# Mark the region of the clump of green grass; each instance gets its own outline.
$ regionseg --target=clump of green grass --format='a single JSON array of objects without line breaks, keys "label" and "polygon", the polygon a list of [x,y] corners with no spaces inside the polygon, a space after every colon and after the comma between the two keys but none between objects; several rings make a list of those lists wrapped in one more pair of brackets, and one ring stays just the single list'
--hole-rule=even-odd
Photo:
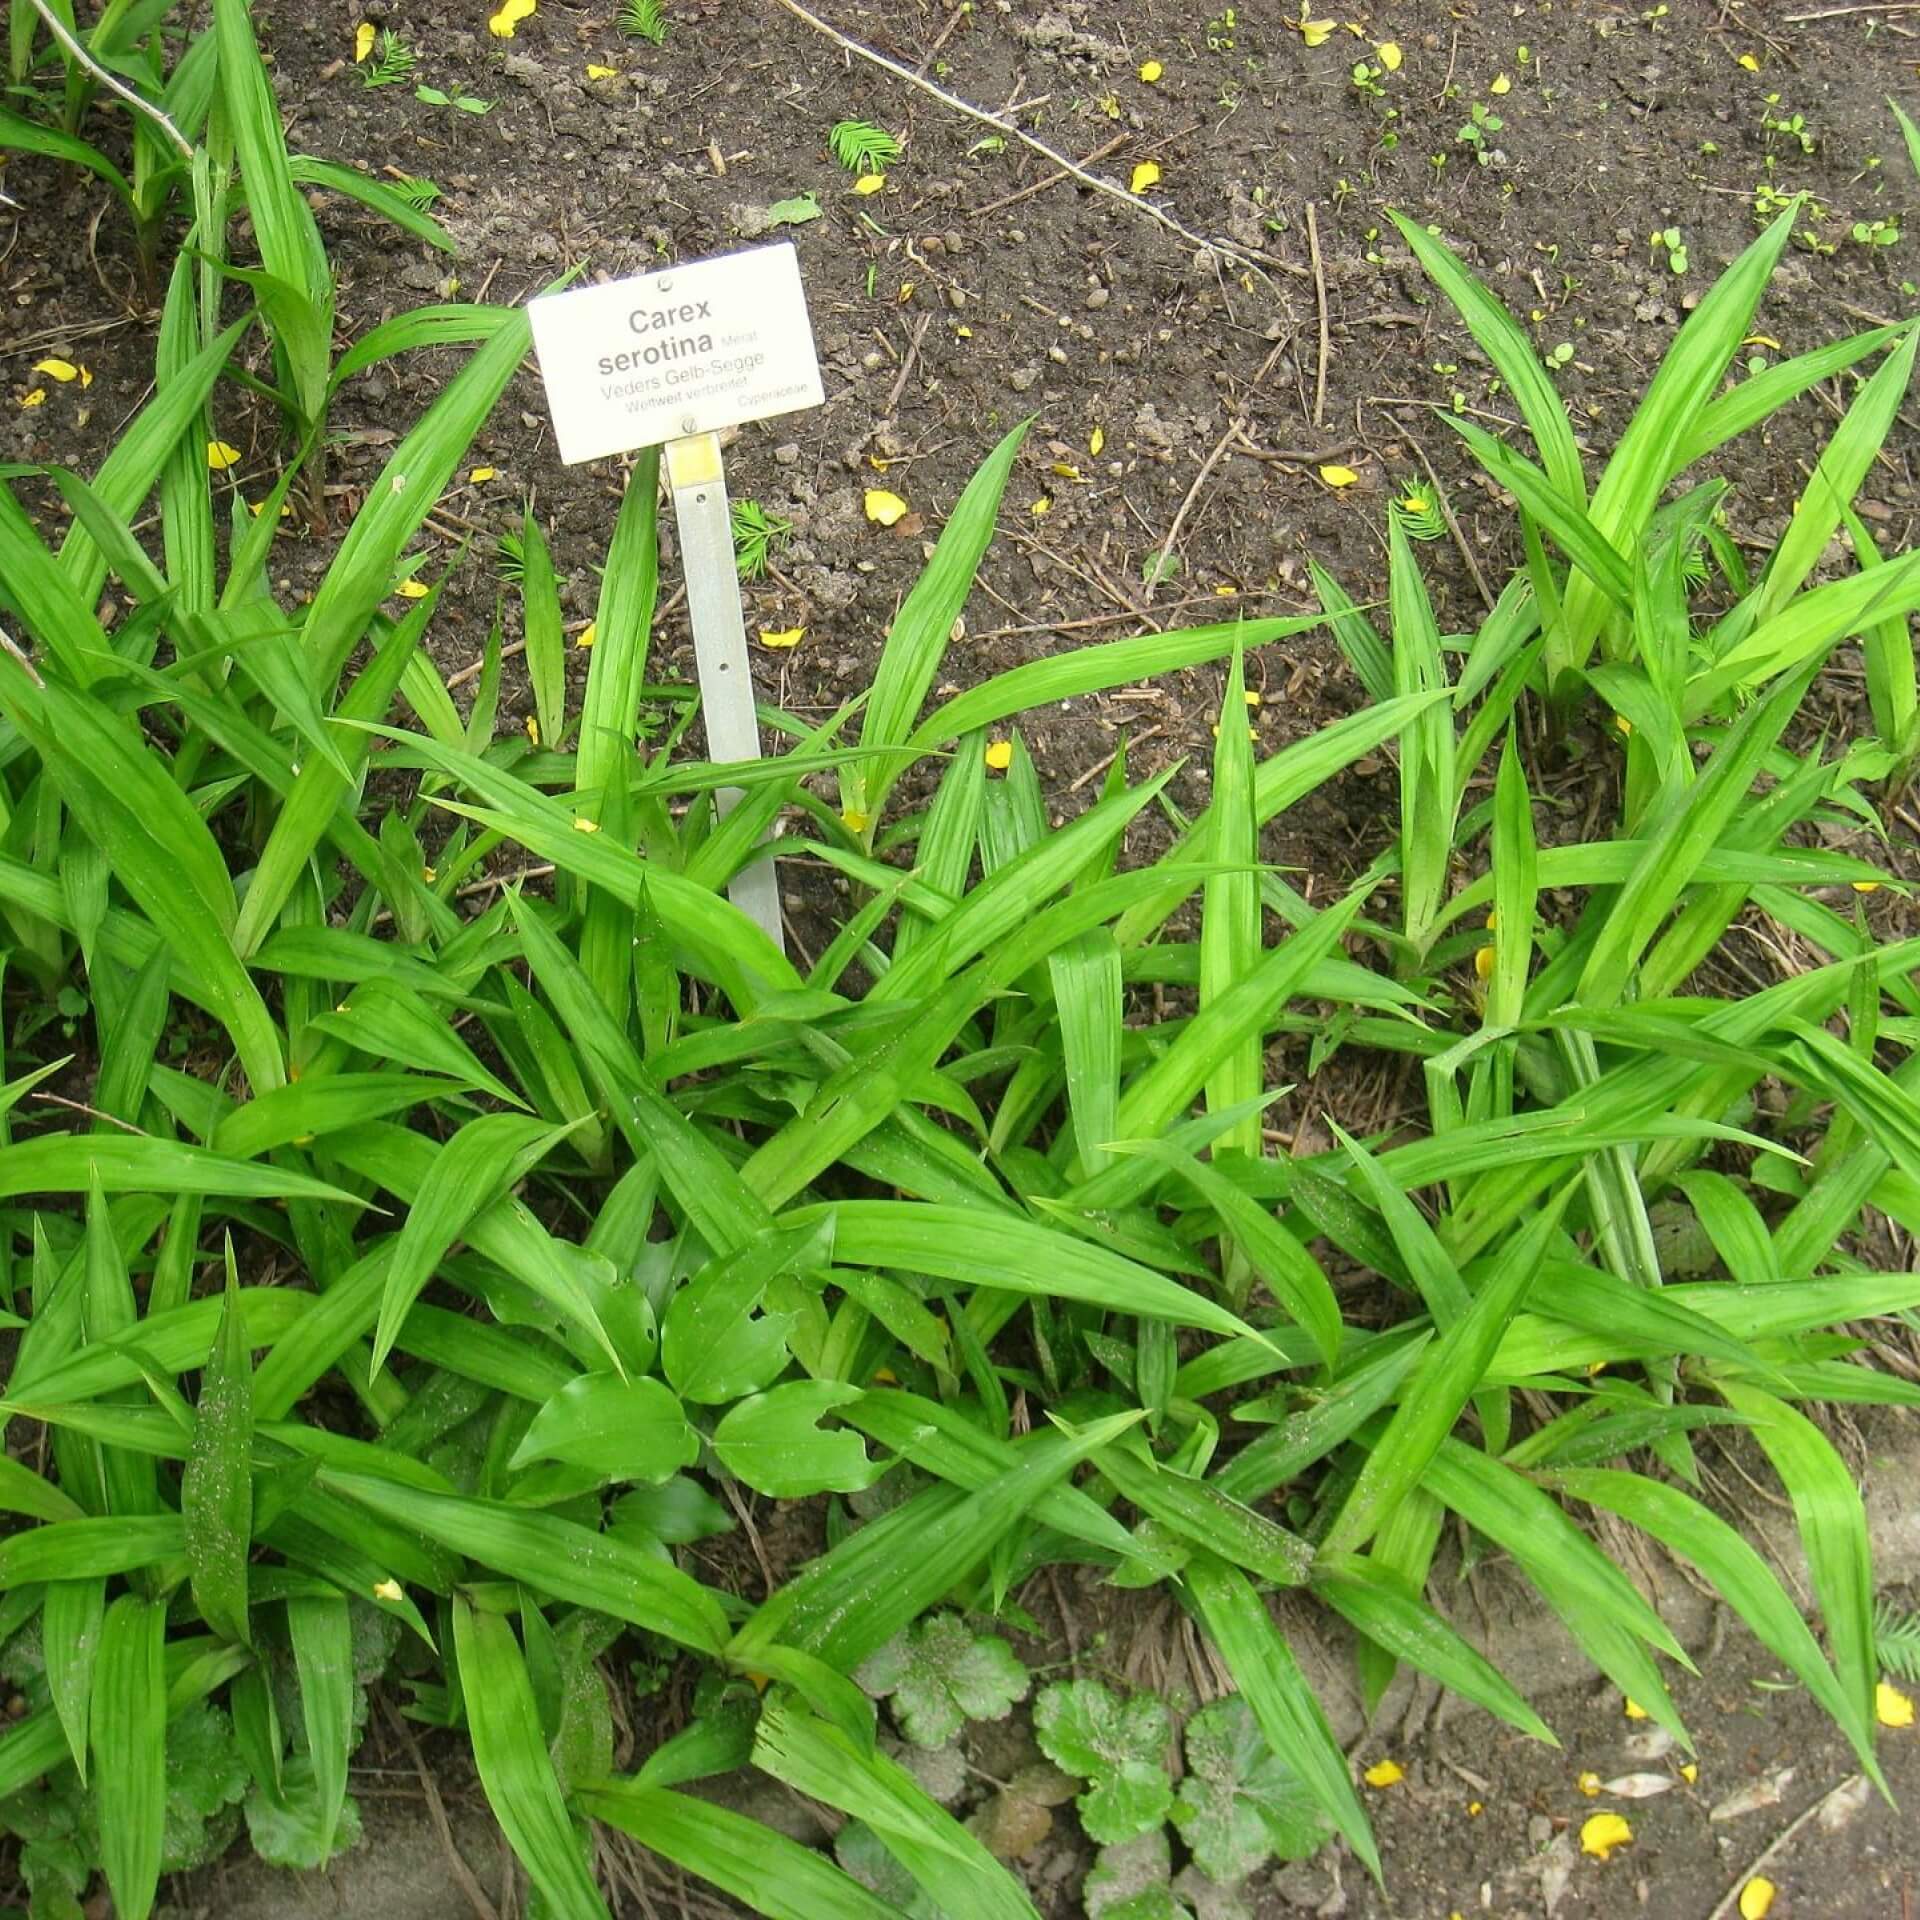
[{"label": "clump of green grass", "polygon": [[[1838,1725],[1874,1781],[1874,1683],[1912,1636],[1875,1607],[1861,1494],[1809,1408],[1920,1397],[1859,1361],[1844,1328],[1920,1307],[1920,1275],[1870,1270],[1849,1248],[1868,1206],[1909,1221],[1920,942],[1882,942],[1859,906],[1884,877],[1833,841],[1913,752],[1916,556],[1878,553],[1850,507],[1904,399],[1916,335],[1887,327],[1728,383],[1786,228],[1773,228],[1708,292],[1597,475],[1524,331],[1423,227],[1407,241],[1515,396],[1531,451],[1455,424],[1519,509],[1515,564],[1473,632],[1441,631],[1409,510],[1389,513],[1387,599],[1369,611],[1319,568],[1317,614],[1229,621],[1064,650],[936,695],[1024,439],[1008,433],[962,492],[858,702],[803,726],[752,772],[687,757],[692,697],[647,679],[659,590],[656,453],[638,458],[611,532],[585,665],[564,649],[555,552],[531,511],[509,536],[531,715],[503,724],[504,609],[465,695],[427,645],[441,594],[416,545],[529,347],[523,311],[461,314],[474,354],[395,450],[307,599],[281,601],[267,559],[303,440],[259,513],[217,542],[200,414],[238,338],[201,338],[194,273],[175,276],[156,394],[90,484],[67,476],[58,553],[9,489],[0,534],[17,646],[0,650],[1,918],[18,1075],[0,1097],[0,1287],[18,1324],[0,1492],[21,1523],[0,1542],[0,1667],[26,1706],[0,1743],[0,1813],[50,1910],[100,1867],[119,1912],[143,1920],[162,1874],[245,1830],[267,1858],[322,1866],[355,1832],[350,1764],[375,1682],[407,1689],[413,1719],[462,1732],[502,1827],[549,1911],[606,1914],[579,1823],[602,1820],[762,1913],[1033,1913],[1020,1882],[878,1742],[874,1697],[921,1744],[1014,1709],[1028,1682],[1000,1635],[1026,1579],[1066,1562],[1172,1595],[1238,1689],[1185,1728],[1186,1779],[1173,1788],[1164,1719],[1091,1673],[1041,1690],[1035,1726],[1080,1788],[1089,1912],[1196,1874],[1222,1885],[1335,1837],[1378,1873],[1366,1808],[1267,1599],[1283,1588],[1350,1626],[1369,1703],[1405,1660],[1530,1738],[1553,1738],[1534,1705],[1451,1625],[1434,1558],[1451,1522],[1510,1559],[1600,1672],[1684,1742],[1663,1666],[1684,1652],[1583,1522],[1602,1511],[1687,1560]],[[1060,702],[1174,671],[1220,675],[1208,806],[1189,818],[1120,752],[1099,791],[1056,826],[1024,735]],[[1774,551],[1752,567],[1689,465],[1844,368],[1864,373]],[[1269,828],[1360,759],[1392,751],[1401,787],[1392,834],[1309,893],[1264,863]],[[1800,1513],[1825,1649],[1764,1561],[1701,1498],[1698,1453],[1736,1424]],[[1248,657],[1325,626],[1368,697],[1354,713],[1267,754],[1249,734]],[[782,851],[845,879],[845,915],[818,953],[785,954],[725,894],[779,821]],[[769,1591],[737,1592],[694,1547],[734,1525],[732,1496],[829,1503],[825,1551]],[[1569,839],[1527,740],[1590,701],[1623,723],[1589,838]],[[850,1817],[829,1855],[684,1788],[748,1766]],[[657,1749],[618,1774],[605,1657],[614,1649],[693,1706]],[[1812,679],[1854,637],[1864,648],[1872,733],[1812,739],[1793,724]],[[1716,991],[1717,949],[1750,916],[1785,926],[1809,962],[1758,990]],[[28,1097],[66,1063],[20,1047],[49,1000],[92,1029],[81,1109]],[[1364,1132],[1340,1077],[1355,1052],[1419,1067],[1391,1135]],[[1323,1151],[1270,1152],[1280,1055],[1330,1121]],[[1698,1228],[1682,1273],[1655,1229],[1678,1209]],[[108,580],[135,611],[109,636],[94,616]],[[164,566],[133,532],[157,495]],[[420,331],[362,341],[341,378]],[[1855,566],[1809,585],[1839,531]]]}]

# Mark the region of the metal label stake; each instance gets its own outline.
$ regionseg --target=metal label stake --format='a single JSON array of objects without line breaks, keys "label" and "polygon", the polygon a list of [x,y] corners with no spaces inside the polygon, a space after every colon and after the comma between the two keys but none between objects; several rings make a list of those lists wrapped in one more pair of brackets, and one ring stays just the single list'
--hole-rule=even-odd
[{"label": "metal label stake", "polygon": [[[671,440],[664,449],[679,536],[709,757],[720,764],[759,759],[760,743],[720,442],[717,433],[707,432]],[[775,863],[771,854],[740,871],[729,885],[729,897],[785,952]],[[723,816],[742,796],[742,789],[726,788],[715,794],[716,810]]]},{"label": "metal label stake", "polygon": [[[794,244],[781,243],[543,296],[529,303],[530,323],[561,458],[571,465],[648,445],[663,445],[679,534],[710,759],[717,763],[756,761],[760,745],[718,429],[820,407],[825,398]],[[770,852],[742,870],[729,885],[729,897],[785,952],[775,866]],[[722,815],[741,799],[741,788],[715,794]]]}]

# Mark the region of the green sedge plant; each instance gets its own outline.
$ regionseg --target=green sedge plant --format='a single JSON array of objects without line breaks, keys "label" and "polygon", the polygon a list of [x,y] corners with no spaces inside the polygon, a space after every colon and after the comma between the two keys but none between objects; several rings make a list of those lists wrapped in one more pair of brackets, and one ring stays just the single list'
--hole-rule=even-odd
[{"label": "green sedge plant", "polygon": [[[647,678],[659,588],[657,455],[635,461],[606,551],[583,685],[566,672],[548,534],[529,513],[517,534],[534,727],[511,725],[497,624],[464,711],[425,644],[442,592],[412,547],[529,348],[524,313],[464,314],[473,355],[398,446],[303,605],[281,603],[267,562],[292,470],[223,543],[200,443],[205,402],[239,335],[207,332],[190,256],[172,279],[156,395],[93,476],[50,475],[75,524],[56,550],[11,484],[0,492],[0,921],[8,978],[38,995],[83,982],[96,1076],[80,1111],[34,1103],[47,1060],[0,1088],[0,1291],[20,1344],[2,1399],[0,1656],[28,1711],[0,1737],[0,1822],[30,1846],[50,1904],[102,1875],[120,1913],[145,1916],[162,1875],[244,1827],[268,1858],[322,1864],[354,1831],[348,1770],[377,1673],[418,1721],[462,1732],[501,1828],[548,1911],[607,1913],[588,1836],[598,1821],[767,1915],[1036,1914],[1032,1892],[879,1738],[878,1698],[911,1743],[1014,1709],[1025,1679],[992,1644],[1046,1569],[1173,1597],[1236,1689],[1185,1726],[1191,1792],[1143,1764],[1161,1724],[1093,1661],[1040,1693],[1034,1719],[1102,1853],[1084,1899],[1102,1912],[1191,1870],[1216,1884],[1331,1835],[1375,1874],[1382,1864],[1348,1761],[1269,1602],[1282,1591],[1351,1627],[1370,1704],[1405,1663],[1534,1739],[1552,1730],[1446,1613],[1449,1520],[1512,1561],[1599,1672],[1688,1745],[1665,1675],[1688,1653],[1583,1521],[1606,1513],[1687,1561],[1840,1728],[1875,1782],[1873,1691],[1885,1650],[1860,1490],[1811,1410],[1920,1397],[1858,1359],[1858,1323],[1920,1307],[1920,1277],[1872,1269],[1855,1249],[1867,1209],[1920,1230],[1920,942],[1881,943],[1854,907],[1883,876],[1818,829],[1874,819],[1859,745],[1795,731],[1802,693],[1837,645],[1891,616],[1873,592],[1810,614],[1792,531],[1713,625],[1692,613],[1715,497],[1657,490],[1627,567],[1637,669],[1668,704],[1598,679],[1622,717],[1617,816],[1582,841],[1551,832],[1519,721],[1574,604],[1579,560],[1529,553],[1474,636],[1441,635],[1414,541],[1391,527],[1386,633],[1325,574],[1319,614],[1221,623],[1065,651],[935,696],[1027,430],[1010,432],[966,485],[888,631],[867,698],[822,720],[765,712],[775,752],[747,769],[690,754],[691,696]],[[1200,811],[1118,753],[1097,795],[1055,825],[1022,718],[1159,673],[1217,671],[1221,719]],[[1365,755],[1398,750],[1403,823],[1358,872],[1309,895],[1265,863],[1274,824]],[[1325,623],[1369,697],[1355,713],[1267,754],[1246,727],[1247,658]],[[1701,1498],[1698,1450],[1734,1438],[1764,1454],[1794,1508],[1826,1643],[1746,1537]],[[786,870],[846,885],[823,947],[783,954],[725,895],[780,820]],[[731,1496],[817,1504],[822,1550],[745,1593],[691,1549],[734,1525]],[[830,1854],[688,1789],[746,1768],[860,1823]],[[1736,915],[1790,927],[1812,963],[1760,991],[1717,992],[1710,962]],[[690,1710],[627,1753],[614,1740],[613,1654],[685,1678]],[[1345,1109],[1339,1063],[1357,1052],[1418,1064],[1408,1109],[1384,1132]],[[1332,1138],[1279,1155],[1280,1060],[1322,1094]],[[1705,1254],[1670,1272],[1655,1214],[1683,1213]],[[134,529],[157,495],[162,558]]]}]

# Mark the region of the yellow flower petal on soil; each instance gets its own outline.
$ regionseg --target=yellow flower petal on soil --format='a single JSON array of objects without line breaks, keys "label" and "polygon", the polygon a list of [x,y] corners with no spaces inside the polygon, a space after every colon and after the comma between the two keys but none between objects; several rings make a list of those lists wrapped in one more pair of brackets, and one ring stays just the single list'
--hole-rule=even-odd
[{"label": "yellow flower petal on soil", "polygon": [[94,376],[90,368],[82,362],[79,367],[79,380],[83,389],[90,388],[93,383]]},{"label": "yellow flower petal on soil", "polygon": [[592,649],[597,639],[597,623],[590,621],[575,638],[575,650]]},{"label": "yellow flower petal on soil", "polygon": [[377,37],[377,30],[372,22],[363,20],[358,25],[355,32],[355,44],[354,59],[356,64],[365,61],[373,50]]},{"label": "yellow flower petal on soil", "polygon": [[1293,23],[1302,34],[1304,44],[1309,48],[1321,46],[1330,38],[1337,28],[1338,22],[1326,19],[1315,19],[1307,17],[1307,10],[1303,7],[1300,21]]},{"label": "yellow flower petal on soil", "polygon": [[1404,1779],[1404,1769],[1392,1759],[1383,1759],[1364,1771],[1363,1778],[1370,1787],[1381,1790],[1390,1788]]},{"label": "yellow flower petal on soil", "polygon": [[79,374],[79,368],[72,363],[59,358],[48,358],[35,363],[32,371],[64,384],[75,380]]},{"label": "yellow flower petal on soil", "polygon": [[1150,59],[1142,63],[1138,71],[1139,80],[1147,84],[1155,84],[1162,78],[1164,71],[1163,63]]},{"label": "yellow flower petal on soil", "polygon": [[1098,457],[1104,449],[1105,441],[1104,430],[1097,425],[1092,431],[1089,440],[1089,452],[1094,457]]},{"label": "yellow flower petal on soil", "polygon": [[972,331],[969,327],[962,325],[955,329],[956,338],[969,339],[973,337]]},{"label": "yellow flower petal on soil", "polygon": [[1484,1811],[1484,1807],[1482,1802],[1475,1800],[1467,1804],[1466,1812],[1469,1818],[1480,1818]]},{"label": "yellow flower petal on soil", "polygon": [[518,22],[533,15],[537,9],[537,0],[502,0],[501,6],[488,20],[489,33],[498,38],[513,38]]},{"label": "yellow flower petal on soil", "polygon": [[1398,43],[1390,41],[1377,44],[1375,51],[1382,67],[1388,72],[1398,72],[1403,64],[1403,52]]},{"label": "yellow flower petal on soil", "polygon": [[1756,1875],[1741,1890],[1737,1908],[1742,1920],[1765,1920],[1772,1909],[1776,1894],[1775,1885],[1765,1877]]},{"label": "yellow flower petal on soil", "polygon": [[868,196],[880,191],[885,187],[887,176],[883,173],[870,173],[862,176],[855,183],[852,190],[856,195]]},{"label": "yellow flower petal on soil", "polygon": [[1143,160],[1135,165],[1130,176],[1130,191],[1137,195],[1143,194],[1159,183],[1163,176],[1161,166],[1154,160]]},{"label": "yellow flower petal on soil", "polygon": [[988,769],[1005,772],[1012,763],[1013,749],[1010,741],[991,741],[984,750],[984,759]]},{"label": "yellow flower petal on soil", "polygon": [[1760,346],[1776,352],[1783,350],[1780,342],[1774,337],[1760,333],[1756,333],[1747,337],[1741,342],[1741,346]]},{"label": "yellow flower petal on soil", "polygon": [[1754,54],[1747,52],[1738,56],[1738,64],[1745,70],[1756,73],[1760,71],[1760,62]]},{"label": "yellow flower petal on soil", "polygon": [[400,597],[410,600],[418,600],[427,597],[430,591],[428,586],[417,579],[410,578],[400,582],[395,590]]},{"label": "yellow flower petal on soil", "polygon": [[239,449],[224,441],[212,440],[207,443],[206,462],[211,471],[226,471],[237,465],[243,457]]},{"label": "yellow flower petal on soil", "polygon": [[1043,517],[1050,512],[1053,502],[1049,496],[1043,495],[1038,497],[1030,504],[1029,512],[1032,517]]},{"label": "yellow flower petal on soil", "polygon": [[1511,91],[1512,83],[1510,77],[1502,71],[1489,84],[1489,92],[1494,95],[1503,95]]},{"label": "yellow flower petal on soil", "polygon": [[46,397],[46,389],[36,387],[20,398],[19,404],[23,408],[34,408],[44,404]]},{"label": "yellow flower petal on soil", "polygon": [[1688,1762],[1682,1764],[1679,1770],[1684,1780],[1690,1785],[1697,1782],[1699,1769],[1696,1763]]},{"label": "yellow flower petal on soil", "polygon": [[771,630],[761,629],[759,635],[762,645],[772,649],[791,649],[798,646],[806,630],[803,626],[785,630]]},{"label": "yellow flower petal on soil", "polygon": [[1592,1771],[1583,1771],[1578,1775],[1576,1783],[1578,1790],[1587,1797],[1596,1797],[1601,1789],[1601,1780],[1599,1775]]},{"label": "yellow flower petal on soil", "polygon": [[372,1590],[375,1599],[398,1603],[404,1596],[403,1589],[398,1581],[388,1578],[377,1583]]},{"label": "yellow flower petal on soil", "polygon": [[1080,481],[1083,477],[1078,467],[1068,462],[1057,462],[1052,465],[1051,471],[1056,477],[1075,482]]},{"label": "yellow flower petal on soil", "polygon": [[1318,468],[1319,476],[1328,487],[1336,489],[1346,488],[1355,484],[1359,476],[1353,469],[1339,464],[1323,464]]},{"label": "yellow flower petal on soil", "polygon": [[1875,1703],[1876,1718],[1881,1726],[1897,1729],[1911,1728],[1915,1722],[1915,1704],[1911,1697],[1883,1680],[1876,1686]]},{"label": "yellow flower petal on soil", "polygon": [[864,510],[868,520],[882,527],[892,527],[909,512],[908,503],[895,493],[880,489],[866,489],[864,496]]},{"label": "yellow flower petal on soil", "polygon": [[480,484],[491,480],[497,476],[497,469],[491,466],[477,466],[471,470],[468,476],[469,484]]},{"label": "yellow flower petal on soil", "polygon": [[619,70],[608,66],[590,63],[586,66],[586,75],[591,80],[606,80],[619,77]]},{"label": "yellow flower petal on soil", "polygon": [[1643,1720],[1648,1718],[1647,1711],[1630,1697],[1624,1700],[1623,1709],[1625,1717],[1631,1720]]},{"label": "yellow flower petal on soil", "polygon": [[1629,1822],[1617,1812],[1603,1812],[1592,1815],[1581,1825],[1581,1851],[1605,1862],[1616,1848],[1631,1844],[1633,1836]]}]

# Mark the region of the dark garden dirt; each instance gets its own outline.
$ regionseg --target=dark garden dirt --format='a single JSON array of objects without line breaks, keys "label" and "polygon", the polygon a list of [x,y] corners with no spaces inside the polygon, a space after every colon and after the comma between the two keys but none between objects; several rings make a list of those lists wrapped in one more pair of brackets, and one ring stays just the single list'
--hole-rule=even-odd
[{"label": "dark garden dirt", "polygon": [[[323,204],[344,337],[439,297],[520,301],[575,266],[610,277],[779,236],[798,245],[829,396],[820,410],[743,429],[729,451],[730,485],[794,529],[747,595],[750,633],[805,631],[791,649],[754,648],[763,698],[814,722],[866,687],[888,622],[970,471],[1012,423],[1034,416],[986,567],[942,675],[957,688],[1024,660],[1136,632],[1309,607],[1309,554],[1364,602],[1383,595],[1386,501],[1436,484],[1448,526],[1423,552],[1443,626],[1468,633],[1519,554],[1517,524],[1439,416],[1512,426],[1511,401],[1392,232],[1389,206],[1434,225],[1536,334],[1598,466],[1692,304],[1756,229],[1756,194],[1812,194],[1747,351],[1769,360],[1917,310],[1920,198],[1884,96],[1920,109],[1920,7],[1670,0],[1665,6],[1385,0],[1323,37],[1274,1],[819,0],[843,33],[1028,130],[1121,186],[1157,166],[1144,197],[1217,245],[1204,250],[842,47],[771,0],[667,0],[664,47],[621,37],[614,5],[545,0],[508,40],[488,34],[486,1],[373,4],[256,8],[296,150],[436,182],[455,262],[334,201]],[[1356,1752],[1403,1763],[1404,1781],[1371,1797],[1389,1869],[1383,1896],[1346,1860],[1262,1880],[1257,1913],[1709,1916],[1769,1840],[1852,1772],[1840,1740],[1735,1629],[1677,1694],[1700,1740],[1698,1780],[1634,1804],[1582,1795],[1578,1774],[1678,1773],[1611,1698],[1583,1684],[1554,1702],[1564,1753],[1529,1746],[1476,1714],[1363,1738]],[[92,467],[147,391],[154,321],[118,211],[87,177],[16,159],[4,179],[22,210],[0,216],[0,458]],[[614,463],[560,467],[531,367],[518,377],[422,539],[431,576],[473,540],[430,639],[450,678],[477,665],[498,589],[493,548],[529,498],[551,535],[572,631],[589,622],[622,478]],[[355,1777],[374,1847],[308,1886],[242,1864],[181,1890],[185,1912],[471,1914],[405,1747],[377,1732]],[[1058,811],[1078,808],[1124,738],[1136,777],[1184,761],[1172,798],[1202,804],[1221,676],[1203,670],[1031,716],[1023,736]],[[1779,1915],[1912,1920],[1920,1847],[1912,1822],[1875,1801],[1799,1828],[1773,1865]],[[1337,892],[1387,838],[1398,784],[1380,754],[1283,818],[1265,850],[1312,893]],[[427,352],[349,383],[336,406],[327,518],[337,529],[459,358]],[[1769,544],[1845,396],[1836,387],[1727,455],[1735,533]],[[1330,639],[1309,634],[1250,660],[1261,752],[1303,736],[1365,698]],[[1124,1673],[1128,1635],[1173,1629],[1140,1619],[1100,1642],[1101,1597],[1075,1585],[1025,1596],[1038,1619],[1076,1624],[1033,1658]],[[1860,509],[1886,548],[1910,547],[1919,510],[1910,410],[1867,484]],[[404,35],[429,86],[490,104],[479,114],[364,85],[351,55],[361,17]],[[1612,749],[1596,732],[1541,760],[1541,787],[1572,830],[1607,803]],[[232,385],[215,402],[240,494],[260,498],[283,452],[272,413]],[[905,141],[882,192],[859,198],[825,146],[829,126],[857,117]],[[498,1852],[452,1750],[428,1744],[456,1840],[497,1900]],[[669,549],[651,677],[688,681],[692,655]],[[1075,1912],[1081,1853],[1049,1837],[1026,1864],[1049,1914]],[[639,1916],[727,1911],[654,1866],[620,1911]],[[1844,652],[1809,704],[1813,723],[1843,727],[1862,702],[1857,657]],[[1580,1820],[1601,1806],[1626,1811],[1636,1838],[1605,1864],[1576,1853]],[[310,585],[332,547],[290,525],[273,567],[287,597]],[[1797,963],[1791,934],[1767,928],[1745,948],[1758,985]],[[1354,1062],[1337,1104],[1392,1110],[1393,1079]],[[1786,1766],[1777,1801],[1715,1823],[1709,1809]],[[1894,1785],[1920,1796],[1920,1734],[1887,1737]],[[45,383],[28,369],[49,352],[88,366],[92,385]],[[889,531],[866,517],[867,488],[899,494],[908,511]],[[1311,1088],[1286,1113],[1297,1143],[1316,1145]],[[1002,1780],[1024,1757],[1004,1740],[978,1762]],[[812,194],[820,216],[777,227],[778,204]],[[1872,902],[1890,934],[1914,930],[1890,892]],[[1897,864],[1917,823],[1893,809]],[[48,523],[55,496],[21,483]]]}]

